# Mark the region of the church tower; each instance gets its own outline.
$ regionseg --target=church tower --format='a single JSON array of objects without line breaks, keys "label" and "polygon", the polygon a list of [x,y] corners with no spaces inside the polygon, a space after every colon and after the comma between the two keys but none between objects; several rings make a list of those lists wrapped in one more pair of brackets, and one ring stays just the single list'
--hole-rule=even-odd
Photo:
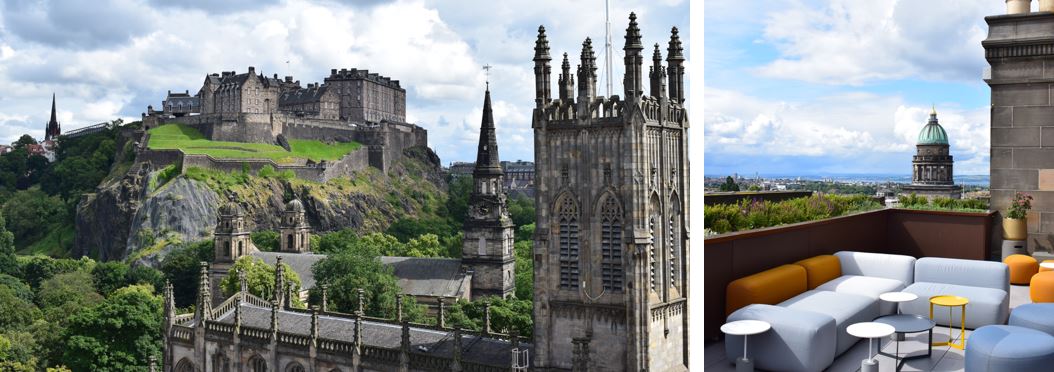
[{"label": "church tower", "polygon": [[303,253],[310,251],[310,227],[306,222],[304,206],[299,199],[294,199],[287,203],[282,216],[280,231],[280,252]]},{"label": "church tower", "polygon": [[52,141],[57,140],[61,133],[60,125],[57,120],[56,101],[55,95],[53,92],[53,99],[50,118],[49,122],[47,123],[45,135],[45,141]]},{"label": "church tower", "polygon": [[216,289],[212,291],[213,303],[217,304],[225,299],[220,286],[220,281],[227,275],[229,270],[237,259],[256,251],[255,246],[251,243],[250,232],[246,225],[246,214],[243,208],[236,203],[232,202],[221,207],[218,212],[218,219],[214,234],[214,260],[210,270],[211,286]]},{"label": "church tower", "polygon": [[[595,60],[590,39],[584,42],[578,72],[579,95],[574,98],[565,93],[568,79],[560,78],[560,98],[552,101],[548,92],[548,43],[544,28],[540,28],[535,49],[536,108],[533,113],[536,174],[536,227],[534,239],[534,369],[542,371],[592,370],[615,371],[688,371],[688,204],[687,113],[683,105],[683,49],[675,27],[671,32],[665,69],[659,48],[654,49],[653,66],[645,71],[642,36],[634,14],[630,14],[625,40],[624,97],[596,97]],[[644,92],[647,77],[651,96]]]},{"label": "church tower", "polygon": [[515,290],[514,255],[513,251],[514,235],[513,224],[507,208],[507,197],[503,187],[504,174],[500,164],[488,82],[485,98],[476,162],[473,174],[474,186],[468,204],[468,211],[463,229],[464,233],[462,257],[462,264],[469,270],[473,272],[471,294],[473,299],[485,296],[496,296],[507,297],[513,294]]}]

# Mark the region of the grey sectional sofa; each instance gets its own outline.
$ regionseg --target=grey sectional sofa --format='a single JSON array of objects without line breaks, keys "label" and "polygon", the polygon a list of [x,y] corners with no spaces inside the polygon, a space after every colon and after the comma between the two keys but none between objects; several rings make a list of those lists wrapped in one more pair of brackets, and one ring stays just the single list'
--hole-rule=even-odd
[{"label": "grey sectional sofa", "polygon": [[[929,298],[938,295],[955,295],[965,297],[970,301],[966,308],[966,328],[975,329],[985,325],[1006,324],[1009,313],[1009,270],[1006,264],[998,262],[927,257],[918,259],[915,264],[915,282],[903,290],[918,295],[918,299],[902,304],[901,312],[929,316]],[[954,322],[951,326],[958,327],[960,323],[960,309],[937,306],[934,310],[934,321],[941,325],[949,325],[949,312]]]}]

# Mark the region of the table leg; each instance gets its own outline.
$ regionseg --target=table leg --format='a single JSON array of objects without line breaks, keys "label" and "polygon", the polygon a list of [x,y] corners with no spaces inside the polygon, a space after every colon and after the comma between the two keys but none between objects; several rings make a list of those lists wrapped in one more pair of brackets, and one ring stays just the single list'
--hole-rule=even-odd
[{"label": "table leg", "polygon": [[748,344],[747,340],[748,336],[746,335],[744,335],[744,348],[743,357],[744,359],[748,359],[747,355],[748,349]]},{"label": "table leg", "polygon": [[754,372],[753,362],[747,359],[747,354],[748,336],[744,335],[744,352],[742,357],[736,360],[736,372]]}]

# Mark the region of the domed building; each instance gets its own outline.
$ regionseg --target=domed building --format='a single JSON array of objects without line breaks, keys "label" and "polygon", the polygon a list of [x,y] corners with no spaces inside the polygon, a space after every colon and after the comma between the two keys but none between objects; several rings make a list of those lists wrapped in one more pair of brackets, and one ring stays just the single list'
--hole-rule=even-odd
[{"label": "domed building", "polygon": [[955,185],[953,178],[953,159],[949,151],[949,142],[947,134],[943,127],[939,124],[935,108],[931,113],[928,121],[919,134],[917,142],[917,152],[913,159],[913,172],[912,184],[901,189],[903,194],[914,194],[924,196],[931,199],[935,197],[947,197],[957,199],[961,198],[962,190],[961,186]]}]

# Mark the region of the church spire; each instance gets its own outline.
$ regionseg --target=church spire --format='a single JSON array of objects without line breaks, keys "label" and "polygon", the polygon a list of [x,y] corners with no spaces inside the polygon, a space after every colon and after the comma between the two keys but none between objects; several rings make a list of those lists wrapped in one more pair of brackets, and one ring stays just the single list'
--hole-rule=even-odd
[{"label": "church spire", "polygon": [[46,128],[45,141],[50,140],[56,140],[61,133],[60,126],[57,120],[56,99],[55,93],[53,93],[53,99],[50,118]]},{"label": "church spire", "polygon": [[491,100],[489,86],[485,92],[485,97],[481,127],[474,174],[477,177],[491,175],[501,175],[502,171],[499,158]]},{"label": "church spire", "polygon": [[682,104],[684,100],[684,90],[683,77],[684,73],[683,64],[685,60],[677,26],[671,29],[671,35],[669,43],[667,59],[668,64],[669,98],[672,103]]},{"label": "church spire", "polygon": [[642,39],[638,25],[636,13],[630,13],[629,19],[630,21],[625,38],[626,42],[624,47],[625,55],[625,65],[624,88],[627,101],[636,100],[643,94],[642,80],[643,81],[642,72],[643,58],[641,53],[643,49]]}]

